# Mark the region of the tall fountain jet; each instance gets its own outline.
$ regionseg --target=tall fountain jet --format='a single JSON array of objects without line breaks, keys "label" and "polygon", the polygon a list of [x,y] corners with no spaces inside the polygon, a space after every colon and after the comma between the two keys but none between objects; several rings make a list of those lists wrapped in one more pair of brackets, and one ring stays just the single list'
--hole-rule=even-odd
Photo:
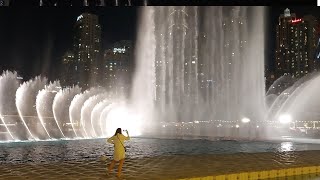
[{"label": "tall fountain jet", "polygon": [[[165,121],[179,123],[205,121],[238,121],[245,117],[253,122],[263,121],[265,117],[264,52],[264,7],[145,7],[142,13],[137,45],[137,71],[134,78],[134,85],[132,95],[132,103],[137,107],[149,111],[153,116],[147,118],[145,123]],[[198,130],[199,135],[214,135],[213,129],[207,129],[204,131]]]},{"label": "tall fountain jet", "polygon": [[16,92],[16,105],[20,118],[24,125],[27,132],[25,135],[25,138],[30,139],[41,139],[45,136],[44,128],[38,123],[39,121],[36,110],[36,97],[39,90],[43,89],[48,79],[38,76],[33,79],[20,85]]},{"label": "tall fountain jet", "polygon": [[17,109],[15,103],[15,93],[19,86],[18,75],[17,77],[17,72],[15,72],[5,71],[0,77],[0,102],[6,102],[0,104],[0,111],[1,125],[5,127],[7,132],[8,132],[6,137],[3,139],[8,140],[18,139],[18,137],[11,132],[15,130],[10,127],[14,127],[12,125],[16,124],[17,122],[17,117],[13,116],[13,115],[17,114]]}]

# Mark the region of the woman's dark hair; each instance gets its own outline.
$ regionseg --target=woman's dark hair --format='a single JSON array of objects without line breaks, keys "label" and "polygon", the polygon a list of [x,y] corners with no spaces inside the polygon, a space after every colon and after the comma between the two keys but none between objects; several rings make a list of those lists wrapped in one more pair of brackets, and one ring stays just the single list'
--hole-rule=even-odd
[{"label": "woman's dark hair", "polygon": [[115,137],[118,133],[121,134],[122,134],[122,132],[121,128],[117,128],[116,132],[115,133]]}]

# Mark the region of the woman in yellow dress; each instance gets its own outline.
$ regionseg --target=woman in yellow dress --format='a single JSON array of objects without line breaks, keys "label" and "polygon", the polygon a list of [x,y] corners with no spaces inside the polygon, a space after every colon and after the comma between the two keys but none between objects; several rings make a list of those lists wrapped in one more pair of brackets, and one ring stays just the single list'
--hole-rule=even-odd
[{"label": "woman in yellow dress", "polygon": [[130,139],[128,131],[126,129],[125,132],[127,133],[127,137],[122,134],[122,132],[121,128],[118,128],[116,131],[114,136],[110,137],[107,141],[109,143],[115,144],[114,145],[114,150],[113,159],[111,163],[108,168],[108,173],[112,173],[111,172],[116,162],[119,162],[117,177],[120,177],[121,175],[122,167],[124,162],[125,156],[125,152],[124,141]]}]

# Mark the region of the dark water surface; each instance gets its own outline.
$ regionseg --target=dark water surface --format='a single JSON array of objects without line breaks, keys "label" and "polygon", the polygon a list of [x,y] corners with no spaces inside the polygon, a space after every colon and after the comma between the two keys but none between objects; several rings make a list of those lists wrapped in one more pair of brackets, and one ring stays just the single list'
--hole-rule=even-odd
[{"label": "dark water surface", "polygon": [[[176,155],[215,154],[229,154],[241,152],[249,153],[260,152],[276,152],[293,151],[316,150],[320,150],[320,144],[315,144],[299,143],[287,141],[270,142],[254,141],[220,141],[198,140],[159,139],[145,138],[131,138],[131,140],[126,143],[127,151],[127,158],[134,158],[149,157],[165,155]],[[98,159],[103,155],[112,156],[113,150],[113,146],[106,143],[105,139],[89,139],[85,140],[69,140],[51,141],[29,142],[22,142],[0,143],[0,164],[14,163],[35,163],[67,161],[73,161],[94,160]]]}]

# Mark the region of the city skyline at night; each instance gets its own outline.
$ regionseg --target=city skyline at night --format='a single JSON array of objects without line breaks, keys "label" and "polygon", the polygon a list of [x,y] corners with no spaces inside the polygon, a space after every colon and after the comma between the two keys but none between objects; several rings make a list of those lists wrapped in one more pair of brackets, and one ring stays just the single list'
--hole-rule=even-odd
[{"label": "city skyline at night", "polygon": [[[0,18],[2,27],[7,27],[0,30],[0,54],[2,57],[0,63],[3,70],[9,69],[18,71],[23,76],[27,78],[40,74],[48,77],[53,80],[58,78],[57,73],[62,70],[62,60],[64,55],[72,46],[74,42],[74,25],[77,19],[81,14],[86,12],[96,14],[99,18],[99,22],[101,25],[101,51],[104,51],[110,47],[117,41],[126,40],[132,41],[134,47],[138,23],[137,19],[139,15],[139,7],[130,7],[132,8],[121,7],[117,9],[111,7],[107,7],[102,9],[79,9],[65,10],[65,18],[61,19],[59,13],[50,8],[46,11],[41,9],[37,9],[33,12],[21,9],[11,9],[7,8],[0,12]],[[319,19],[320,15],[315,8],[307,7],[296,7],[285,6],[281,7],[269,7],[266,28],[267,43],[266,46],[266,64],[269,69],[274,69],[275,65],[276,25],[278,20],[278,16],[288,7],[291,11],[297,15],[297,18],[310,14]],[[1,18],[12,18],[12,22],[6,19],[1,20]],[[23,34],[19,27],[24,27]],[[7,37],[14,37],[13,42]],[[27,46],[32,42],[33,46]],[[53,65],[56,68],[48,68]],[[22,15],[25,18],[21,19]]]}]

